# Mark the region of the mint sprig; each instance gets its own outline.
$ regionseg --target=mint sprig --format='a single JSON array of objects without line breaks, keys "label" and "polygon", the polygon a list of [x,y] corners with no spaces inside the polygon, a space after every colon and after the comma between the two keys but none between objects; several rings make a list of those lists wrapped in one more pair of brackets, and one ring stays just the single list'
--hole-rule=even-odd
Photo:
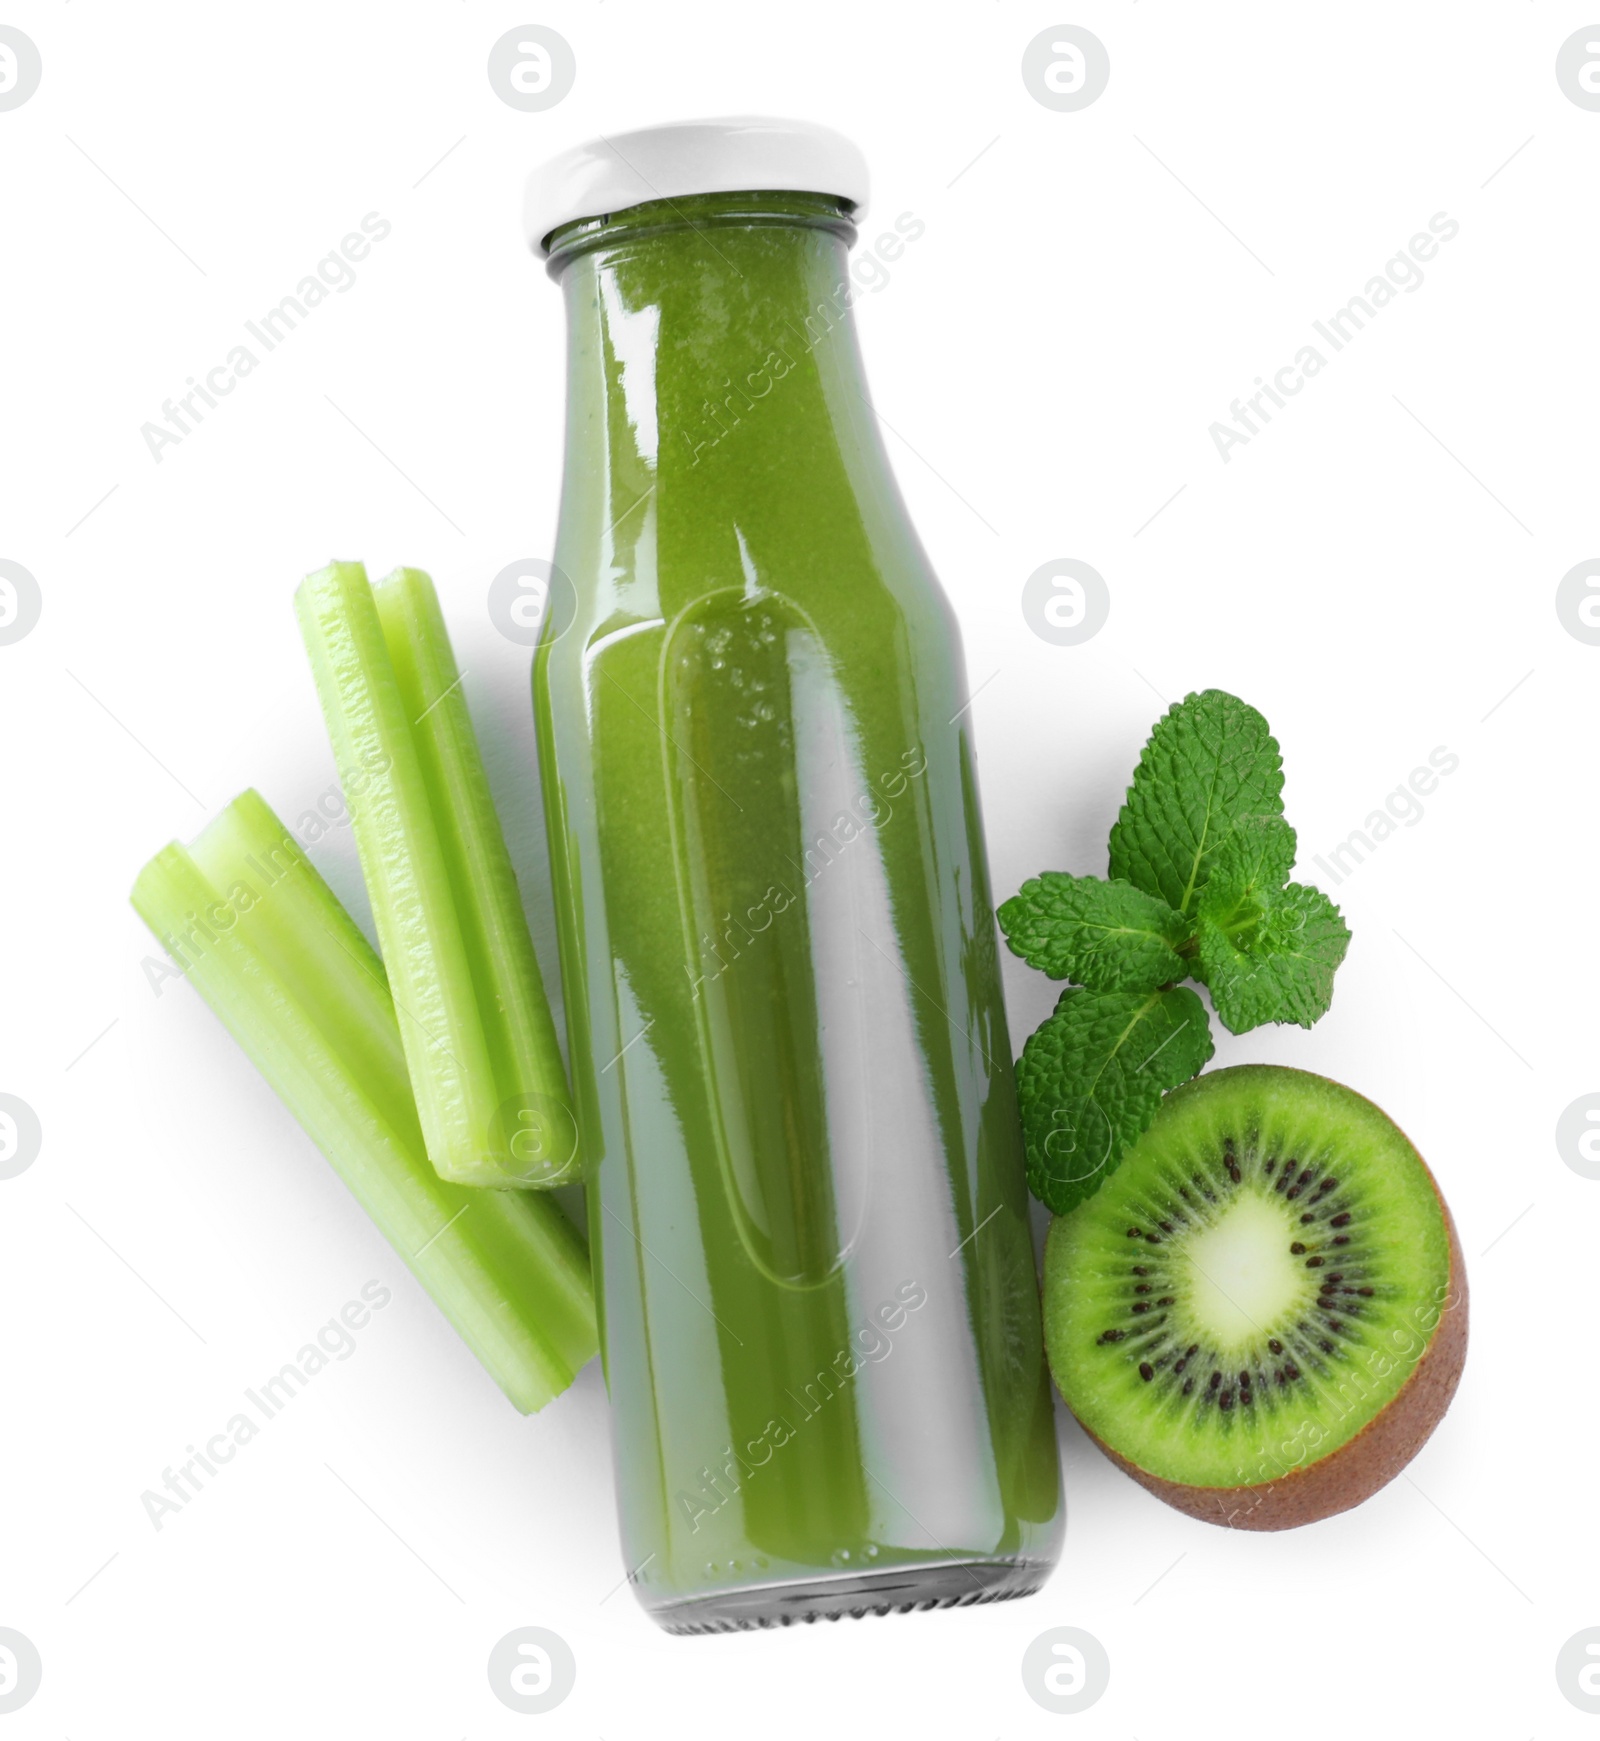
[{"label": "mint sprig", "polygon": [[1330,1006],[1333,978],[1351,939],[1337,908],[1320,890],[1288,881],[1296,855],[1296,835],[1282,815],[1283,772],[1278,745],[1261,713],[1223,691],[1192,693],[1157,722],[1140,760],[1109,842],[1110,878],[1044,871],[999,908],[998,918],[1011,950],[1048,976],[1073,982],[1024,1047],[1017,1070],[1030,1188],[1054,1213],[1063,1214],[1097,1190],[1154,1117],[1163,1093],[1196,1075],[1215,1050],[1203,1003],[1176,982],[1189,977],[1206,984],[1222,1024],[1236,1035],[1268,1022],[1312,1025]]}]

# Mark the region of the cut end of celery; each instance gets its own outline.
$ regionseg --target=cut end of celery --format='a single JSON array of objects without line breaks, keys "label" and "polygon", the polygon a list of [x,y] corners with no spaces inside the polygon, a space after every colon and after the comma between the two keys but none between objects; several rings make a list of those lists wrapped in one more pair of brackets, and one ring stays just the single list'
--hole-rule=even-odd
[{"label": "cut end of celery", "polygon": [[297,593],[315,592],[320,589],[364,585],[368,582],[364,563],[357,561],[332,560],[321,569],[306,574]]},{"label": "cut end of celery", "polygon": [[490,1124],[485,1146],[478,1158],[456,1156],[454,1170],[440,1175],[463,1185],[501,1189],[544,1190],[577,1181],[581,1168],[579,1136],[575,1118],[564,1096],[520,1094],[498,1109]]}]

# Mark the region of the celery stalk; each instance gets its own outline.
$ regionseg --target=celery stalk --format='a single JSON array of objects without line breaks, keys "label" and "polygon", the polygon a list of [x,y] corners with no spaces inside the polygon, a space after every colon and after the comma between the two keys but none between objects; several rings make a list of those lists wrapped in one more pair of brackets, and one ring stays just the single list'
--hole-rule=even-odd
[{"label": "celery stalk", "polygon": [[132,894],[135,908],[333,1165],[369,1215],[519,1411],[532,1413],[565,1389],[597,1348],[593,1295],[584,1243],[552,1198],[533,1192],[473,1190],[438,1178],[425,1148],[382,964],[287,830],[256,792],[245,792],[186,849],[173,842],[142,870]]},{"label": "celery stalk", "polygon": [[400,568],[373,587],[379,617],[412,728],[474,982],[476,1001],[496,1082],[509,1091],[521,1090],[532,1103],[519,1109],[531,1115],[509,1132],[520,1148],[542,1147],[552,1164],[566,1153],[571,1165],[541,1168],[526,1183],[549,1183],[576,1170],[576,1131],[556,1028],[546,996],[518,888],[433,583],[421,570]]},{"label": "celery stalk", "polygon": [[349,806],[429,1156],[441,1177],[471,1185],[546,1187],[574,1179],[580,1170],[576,1127],[556,1036],[512,870],[432,582],[417,570],[401,570],[373,590],[360,564],[336,562],[303,582],[295,601]]}]

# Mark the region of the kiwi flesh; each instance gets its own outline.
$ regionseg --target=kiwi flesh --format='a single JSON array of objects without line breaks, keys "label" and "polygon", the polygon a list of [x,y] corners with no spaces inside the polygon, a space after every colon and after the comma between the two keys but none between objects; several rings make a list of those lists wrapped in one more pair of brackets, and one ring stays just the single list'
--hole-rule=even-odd
[{"label": "kiwi flesh", "polygon": [[1235,1528],[1281,1529],[1319,1520],[1358,1504],[1397,1475],[1431,1434],[1454,1393],[1466,1354],[1468,1307],[1464,1261],[1451,1216],[1425,1163],[1403,1133],[1373,1103],[1330,1079],[1274,1065],[1215,1070],[1168,1094],[1151,1126],[1097,1193],[1052,1224],[1045,1257],[1044,1316],[1050,1367],[1068,1407],[1105,1452],[1137,1481],[1188,1515]]}]

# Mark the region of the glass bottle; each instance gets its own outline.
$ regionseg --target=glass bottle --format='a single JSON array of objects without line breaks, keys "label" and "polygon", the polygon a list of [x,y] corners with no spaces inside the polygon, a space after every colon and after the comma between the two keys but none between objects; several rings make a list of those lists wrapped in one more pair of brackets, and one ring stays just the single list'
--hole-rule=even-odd
[{"label": "glass bottle", "polygon": [[666,128],[570,154],[561,202],[535,196],[533,227],[565,296],[569,330],[566,458],[552,603],[535,659],[534,695],[575,1091],[582,1128],[624,1550],[636,1596],[668,1631],[693,1632],[995,1599],[1038,1589],[1060,1549],[1058,1464],[958,629],[905,513],[868,403],[851,311],[852,147],[820,130],[777,123],[778,143],[730,123],[706,124],[687,168]]}]

